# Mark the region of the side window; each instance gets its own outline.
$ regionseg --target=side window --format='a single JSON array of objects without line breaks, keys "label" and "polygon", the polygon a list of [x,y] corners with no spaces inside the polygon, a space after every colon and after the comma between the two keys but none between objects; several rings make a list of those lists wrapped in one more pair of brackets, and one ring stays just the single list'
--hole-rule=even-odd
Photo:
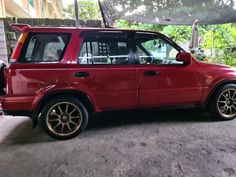
[{"label": "side window", "polygon": [[57,37],[58,41],[54,41],[50,42],[45,45],[44,57],[46,60],[53,61],[53,60],[57,61],[61,57],[64,47],[65,49],[65,45],[64,41],[63,41],[61,36],[59,36]]},{"label": "side window", "polygon": [[81,48],[78,60],[79,65],[80,64],[127,64],[129,63],[128,56],[129,51],[127,42],[125,40],[109,39],[102,40],[100,39],[91,39],[89,40],[85,40]]},{"label": "side window", "polygon": [[136,38],[136,48],[138,53],[139,59],[140,64],[183,64],[183,62],[176,61],[176,55],[179,53],[177,49],[176,49],[168,43],[162,39],[160,38],[146,38],[140,39],[142,38]]},{"label": "side window", "polygon": [[26,61],[30,61],[30,60],[32,57],[33,51],[37,42],[37,39],[35,38],[31,38],[31,39],[28,46],[26,53],[25,58]]},{"label": "side window", "polygon": [[53,62],[58,61],[62,58],[69,40],[70,36],[69,34],[38,34],[30,33],[29,36],[28,42],[25,43],[24,46],[23,52],[21,56],[20,61],[25,62]]}]

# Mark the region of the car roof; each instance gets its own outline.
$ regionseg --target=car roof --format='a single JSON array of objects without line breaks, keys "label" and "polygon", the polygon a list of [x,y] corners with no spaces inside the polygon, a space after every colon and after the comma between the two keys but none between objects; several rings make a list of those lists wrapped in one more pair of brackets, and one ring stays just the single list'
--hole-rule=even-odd
[{"label": "car roof", "polygon": [[31,27],[30,25],[26,24],[11,24],[10,26],[11,28],[16,30],[22,33],[25,32],[30,32],[28,31],[37,32],[72,32],[76,31],[80,32],[91,31],[97,31],[97,32],[101,31],[118,32],[138,32],[143,33],[158,34],[162,35],[161,33],[145,30],[126,29],[118,28],[105,28],[87,27],[69,27],[65,26],[55,27]]}]

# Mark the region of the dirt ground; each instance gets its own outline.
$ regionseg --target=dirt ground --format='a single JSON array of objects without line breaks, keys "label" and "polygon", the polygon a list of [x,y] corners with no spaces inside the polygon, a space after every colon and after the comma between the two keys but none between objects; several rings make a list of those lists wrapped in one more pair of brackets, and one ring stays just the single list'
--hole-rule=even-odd
[{"label": "dirt ground", "polygon": [[57,141],[49,137],[43,132],[39,126],[34,130],[31,129],[31,123],[29,118],[25,117],[18,117],[4,116],[0,118],[0,177],[64,177],[68,176],[73,177],[117,177],[119,176],[138,177],[227,177],[236,176],[236,120],[228,121],[217,121],[209,117],[207,113],[197,110],[189,110],[169,111],[155,111],[124,113],[123,114],[113,113],[105,114],[97,116],[89,122],[88,128],[80,135],[72,140],[64,141]]}]

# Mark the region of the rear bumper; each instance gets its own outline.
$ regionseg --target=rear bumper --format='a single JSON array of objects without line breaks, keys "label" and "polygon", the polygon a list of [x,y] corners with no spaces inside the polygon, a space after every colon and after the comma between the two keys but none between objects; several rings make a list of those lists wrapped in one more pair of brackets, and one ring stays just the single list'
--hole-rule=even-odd
[{"label": "rear bumper", "polygon": [[31,117],[32,115],[32,111],[20,110],[10,110],[12,111],[5,110],[1,110],[3,111],[5,115],[20,116],[26,116]]},{"label": "rear bumper", "polygon": [[19,116],[21,111],[22,113],[26,112],[31,112],[32,110],[32,104],[34,101],[35,97],[33,96],[13,96],[15,97],[9,96],[2,96],[0,99],[1,104],[4,111],[5,112],[14,112],[18,113]]},{"label": "rear bumper", "polygon": [[33,123],[33,127],[35,127],[37,122],[37,120],[35,116],[33,115],[33,111],[29,109],[32,104],[32,99],[31,97],[27,99],[24,97],[25,98],[21,99],[23,97],[10,97],[2,96],[4,97],[0,97],[0,116],[2,112],[3,113],[6,115],[19,116],[27,116],[31,118]]},{"label": "rear bumper", "polygon": [[2,96],[1,98],[0,96],[1,107],[2,111],[7,115],[20,116],[27,116],[31,117],[32,115],[31,105],[32,105],[34,98],[35,97],[29,96],[23,96],[25,97],[19,96],[14,97],[6,96]]}]

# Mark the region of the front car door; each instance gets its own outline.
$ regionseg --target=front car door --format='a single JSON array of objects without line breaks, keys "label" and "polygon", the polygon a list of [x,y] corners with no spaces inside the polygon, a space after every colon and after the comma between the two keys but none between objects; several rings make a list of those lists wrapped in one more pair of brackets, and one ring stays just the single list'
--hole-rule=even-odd
[{"label": "front car door", "polygon": [[139,107],[147,107],[170,106],[190,104],[196,104],[200,101],[202,94],[203,83],[201,71],[196,62],[193,61],[191,64],[187,65],[181,62],[176,61],[176,55],[181,52],[181,48],[164,36],[156,34],[136,33],[134,37],[134,42],[136,50],[136,56],[138,65],[137,67],[139,78]]},{"label": "front car door", "polygon": [[[90,31],[81,33],[78,41],[81,41],[76,63],[71,65],[71,70],[70,87],[84,92],[89,95],[89,96],[95,105],[96,111],[102,111],[124,109],[136,108],[138,99],[137,93],[138,89],[138,76],[130,48],[130,41],[127,32],[117,31],[102,31],[96,32]],[[85,74],[87,76],[78,76],[81,74]]]}]

